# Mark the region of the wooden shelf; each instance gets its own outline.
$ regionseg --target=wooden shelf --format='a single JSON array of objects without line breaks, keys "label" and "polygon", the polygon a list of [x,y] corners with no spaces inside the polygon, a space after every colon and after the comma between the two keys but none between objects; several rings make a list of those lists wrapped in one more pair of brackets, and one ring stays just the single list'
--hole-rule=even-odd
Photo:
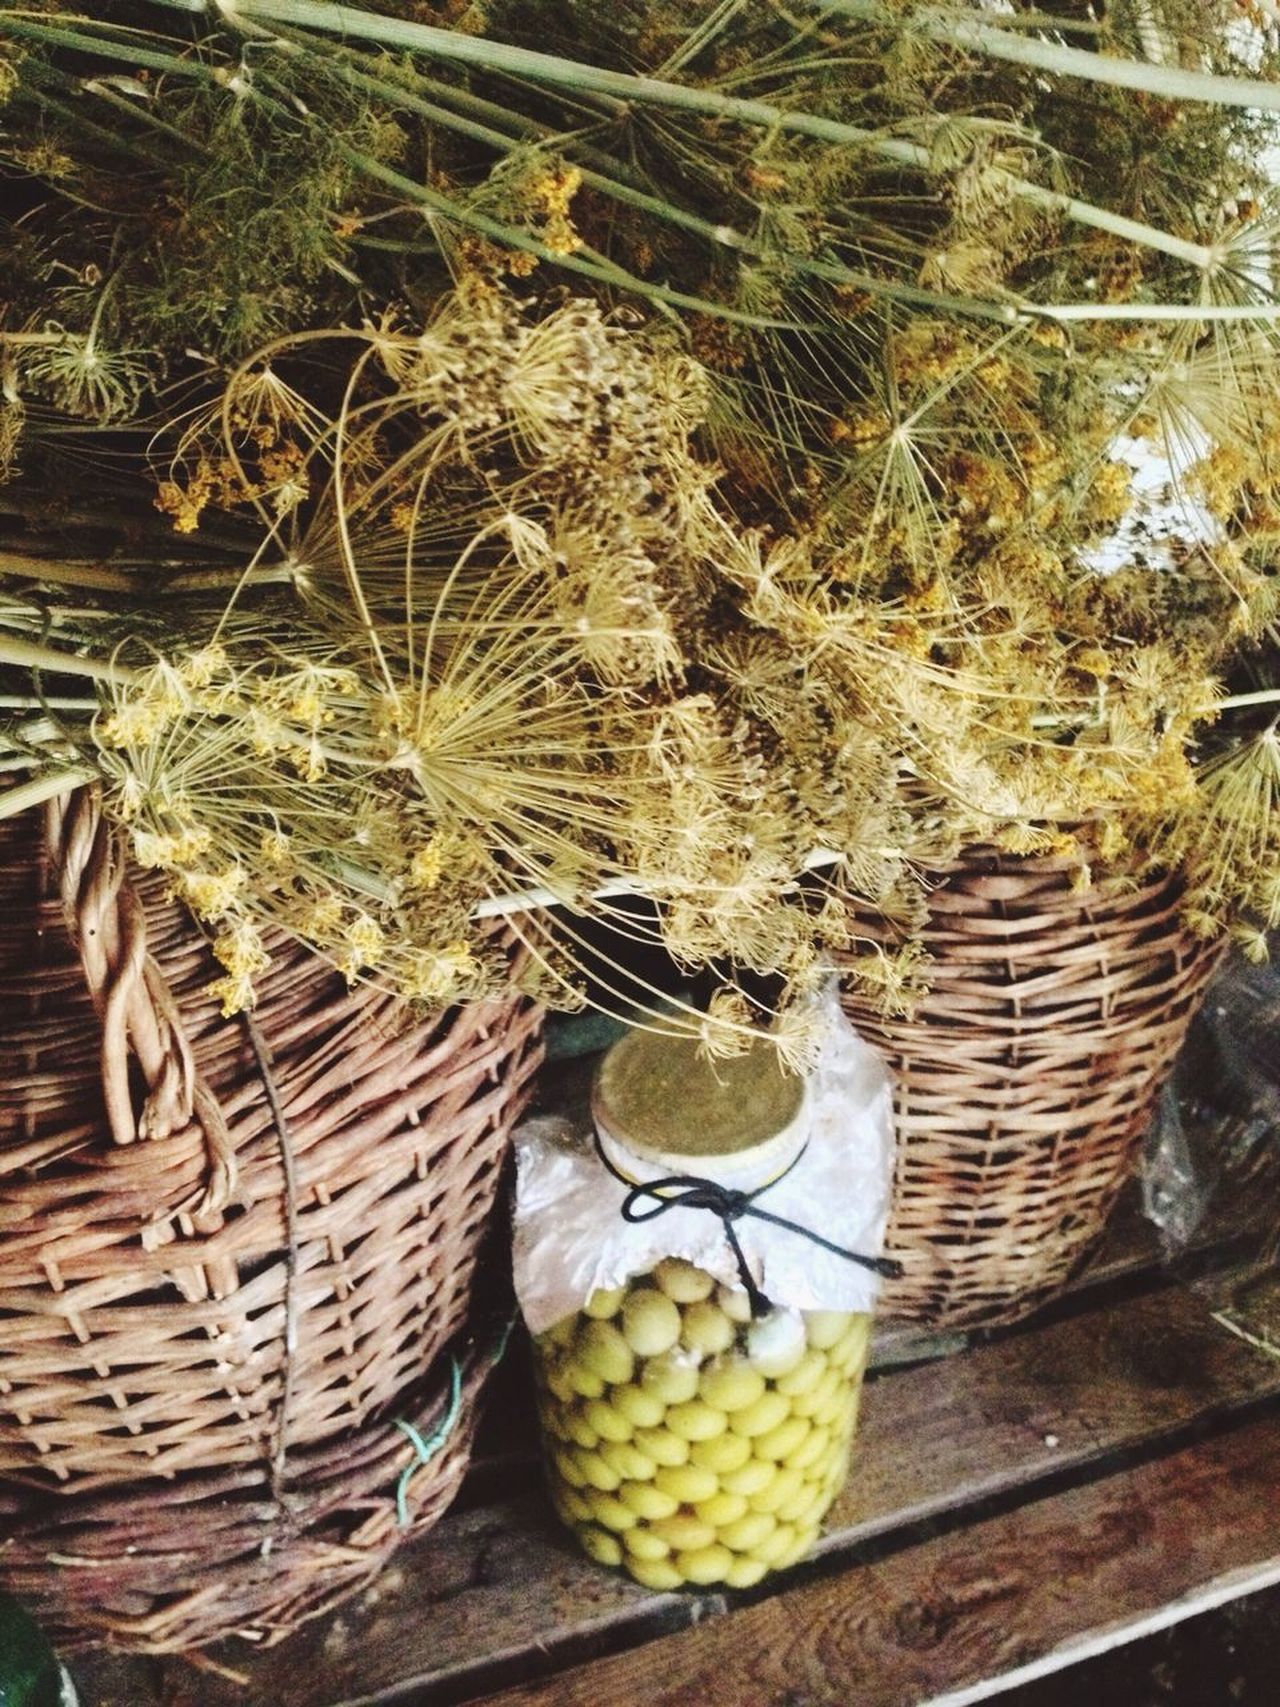
[{"label": "wooden shelf", "polygon": [[468,1701],[570,1707],[644,1701],[654,1707],[766,1707],[968,1703],[1280,1579],[1280,1361],[1223,1328],[1198,1273],[1231,1270],[1248,1241],[1208,1227],[1173,1278],[1161,1267],[1151,1230],[1129,1214],[1081,1285],[1036,1321],[991,1335],[937,1339],[896,1330],[880,1335],[851,1477],[812,1559],[749,1594],[653,1594],[580,1558],[556,1526],[544,1503],[517,1356],[496,1399],[508,1426],[491,1430],[462,1503],[355,1603],[268,1651],[231,1643],[212,1658],[225,1674],[172,1660],[83,1657],[74,1665],[85,1707],[436,1707]]}]

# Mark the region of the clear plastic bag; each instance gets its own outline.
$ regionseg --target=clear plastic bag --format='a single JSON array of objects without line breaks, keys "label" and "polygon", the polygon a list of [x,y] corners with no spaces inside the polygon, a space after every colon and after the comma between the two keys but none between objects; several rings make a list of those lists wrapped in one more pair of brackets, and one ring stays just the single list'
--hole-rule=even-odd
[{"label": "clear plastic bag", "polygon": [[1213,1188],[1193,1156],[1175,1082],[1169,1081],[1162,1092],[1155,1118],[1146,1136],[1142,1182],[1144,1214],[1158,1227],[1166,1253],[1173,1254],[1186,1246],[1202,1220]]},{"label": "clear plastic bag", "polygon": [[1147,1137],[1143,1183],[1144,1207],[1170,1253],[1181,1250],[1196,1232],[1216,1194],[1274,1181],[1280,1172],[1280,965],[1275,960],[1256,966],[1236,956],[1218,974],[1190,1031]]}]

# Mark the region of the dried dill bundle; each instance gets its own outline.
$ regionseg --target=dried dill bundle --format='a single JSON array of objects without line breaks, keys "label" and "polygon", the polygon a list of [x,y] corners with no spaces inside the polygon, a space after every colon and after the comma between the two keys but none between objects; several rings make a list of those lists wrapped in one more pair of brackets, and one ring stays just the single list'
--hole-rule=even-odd
[{"label": "dried dill bundle", "polygon": [[[407,20],[399,10],[250,0],[210,12],[185,0],[116,0],[84,18],[68,7],[0,12],[9,52],[10,161],[27,179],[44,227],[60,204],[69,216],[57,259],[114,282],[103,322],[125,349],[241,351],[274,329],[325,323],[419,285],[422,259],[457,253],[515,275],[566,270],[605,293],[643,298],[677,317],[718,382],[711,420],[718,450],[739,474],[743,500],[821,514],[831,482],[866,472],[859,430],[882,410],[886,343],[919,313],[962,325],[970,342],[1000,349],[1022,315],[1070,326],[1071,346],[1050,369],[1042,403],[1096,432],[1144,409],[1142,395],[1209,340],[1230,351],[1257,323],[1158,318],[1159,308],[1234,308],[1268,298],[1258,267],[1272,219],[1258,163],[1271,123],[1250,107],[1274,67],[1268,30],[1242,31],[1224,0],[1172,0],[1111,8],[1099,23],[1086,11],[988,13],[843,0],[784,9],[766,0],[706,6],[695,0],[624,0],[620,6],[512,0],[436,13],[444,27]],[[17,308],[42,312],[50,282],[37,276]],[[1113,81],[1118,59],[1142,72],[1136,90]],[[86,338],[94,285],[67,332]],[[1190,100],[1178,75],[1202,82],[1214,99]],[[87,218],[100,199],[118,220]]]},{"label": "dried dill bundle", "polygon": [[[688,660],[719,590],[710,543],[724,528],[690,439],[705,406],[705,376],[668,337],[611,321],[589,300],[554,301],[539,312],[474,279],[419,329],[386,320],[359,333],[279,341],[236,370],[220,403],[181,420],[161,443],[162,498],[181,524],[209,495],[257,513],[263,540],[230,599],[182,574],[145,623],[110,599],[61,614],[54,644],[27,661],[105,678],[101,707],[77,718],[14,717],[7,732],[11,764],[43,763],[50,789],[75,772],[97,775],[141,865],[163,870],[209,931],[226,972],[217,988],[229,1012],[247,1004],[268,964],[262,927],[268,920],[316,944],[351,978],[377,973],[408,998],[436,1004],[475,994],[507,969],[488,965],[481,917],[514,889],[566,907],[565,928],[539,916],[522,925],[551,996],[574,1000],[581,921],[595,917],[631,933],[644,929],[607,897],[641,886],[655,902],[663,942],[689,966],[721,960],[796,977],[816,962],[815,925],[789,901],[809,826],[778,811],[749,734],[733,705],[701,690]],[[746,1034],[755,1013],[744,997],[722,993],[708,1025],[713,1048]],[[342,377],[335,413],[306,392],[325,394]],[[782,1041],[796,1059],[808,1041],[795,1027]]]},{"label": "dried dill bundle", "polygon": [[[431,13],[270,0],[142,0],[95,10],[0,8],[10,118],[4,147],[33,210],[9,226],[17,284],[0,325],[10,448],[29,410],[28,455],[63,418],[146,423],[161,514],[194,547],[233,513],[257,519],[263,542],[250,562],[153,578],[133,617],[16,594],[1,619],[15,663],[79,634],[101,662],[122,634],[112,711],[66,740],[65,763],[111,773],[115,807],[223,937],[229,1001],[248,999],[261,909],[321,944],[355,975],[375,965],[426,1000],[479,987],[473,910],[519,886],[642,931],[610,895],[639,887],[657,902],[664,942],[682,963],[779,975],[784,1005],[813,991],[827,945],[846,946],[848,890],[908,916],[919,903],[918,863],[976,835],[1014,850],[1075,849],[1083,885],[1098,861],[1181,863],[1205,931],[1252,910],[1270,919],[1280,861],[1260,687],[1225,699],[1221,682],[1241,646],[1265,661],[1275,606],[1276,198],[1262,168],[1277,109],[1274,24],[1213,0],[993,11],[859,0],[457,5]],[[712,1006],[720,1037],[740,1034],[752,1011],[731,979]],[[14,763],[47,749],[45,726],[15,718]],[[870,969],[891,999],[917,975],[908,956]],[[551,979],[575,953],[574,924],[539,948]],[[1245,714],[1246,747],[1207,726],[1221,706]],[[337,826],[361,825],[360,859],[336,858]]]}]

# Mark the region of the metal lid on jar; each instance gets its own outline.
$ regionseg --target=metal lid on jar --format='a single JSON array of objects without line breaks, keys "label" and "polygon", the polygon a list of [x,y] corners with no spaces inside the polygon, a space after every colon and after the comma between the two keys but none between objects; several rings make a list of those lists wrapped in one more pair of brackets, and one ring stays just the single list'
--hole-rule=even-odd
[{"label": "metal lid on jar", "polygon": [[786,1169],[804,1143],[809,1124],[806,1080],[783,1071],[776,1048],[765,1037],[740,1056],[712,1061],[699,1051],[697,1039],[636,1030],[621,1039],[604,1055],[593,1086],[592,1115],[602,1142],[617,1162],[619,1149],[661,1173],[694,1172],[740,1183],[743,1171],[768,1176]]}]

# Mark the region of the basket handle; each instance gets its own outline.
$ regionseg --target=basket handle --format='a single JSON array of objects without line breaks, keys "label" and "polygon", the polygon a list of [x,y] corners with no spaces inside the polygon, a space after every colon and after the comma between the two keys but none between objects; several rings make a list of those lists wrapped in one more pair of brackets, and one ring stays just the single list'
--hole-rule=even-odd
[{"label": "basket handle", "polygon": [[[159,966],[147,949],[145,909],[129,882],[119,834],[104,819],[97,790],[83,788],[51,800],[46,807],[46,843],[58,882],[66,925],[79,954],[86,983],[101,1023],[100,1070],[108,1128],[115,1144],[167,1137],[196,1121],[202,1129],[209,1156],[208,1176],[201,1194],[172,1213],[189,1214],[197,1231],[209,1230],[235,1194],[236,1164],[230,1132],[219,1102],[198,1073],[177,1005]],[[147,1091],[140,1114],[135,1114],[129,1071],[131,1057],[137,1060]]]}]

